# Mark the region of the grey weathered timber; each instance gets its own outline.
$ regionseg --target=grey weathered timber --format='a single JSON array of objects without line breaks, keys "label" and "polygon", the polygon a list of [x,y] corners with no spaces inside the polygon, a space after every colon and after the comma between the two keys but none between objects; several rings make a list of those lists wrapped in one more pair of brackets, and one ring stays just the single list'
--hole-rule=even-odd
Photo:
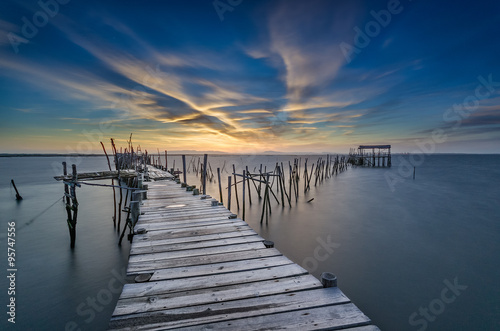
[{"label": "grey weathered timber", "polygon": [[235,215],[230,219],[231,212],[222,206],[212,206],[210,197],[201,199],[172,181],[149,182],[148,199],[143,201],[139,218],[134,230],[144,229],[145,233],[134,235],[126,274],[141,282],[125,284],[108,327],[114,330],[265,330],[271,329],[308,330],[380,331],[337,287],[325,288],[321,281],[311,275],[304,269],[287,258],[260,236],[246,223]]}]

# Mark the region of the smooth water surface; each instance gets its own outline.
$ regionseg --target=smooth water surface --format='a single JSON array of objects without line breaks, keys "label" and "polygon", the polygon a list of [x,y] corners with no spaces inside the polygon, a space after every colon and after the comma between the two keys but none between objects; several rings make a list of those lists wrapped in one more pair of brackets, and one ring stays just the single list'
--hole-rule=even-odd
[{"label": "smooth water surface", "polygon": [[[298,201],[283,207],[272,200],[272,214],[268,223],[260,224],[261,204],[251,184],[252,206],[246,196],[246,220],[262,237],[274,241],[277,249],[318,277],[324,270],[337,274],[339,288],[383,330],[500,330],[500,290],[498,286],[500,246],[500,155],[431,155],[423,158],[416,170],[416,178],[412,179],[412,169],[403,168],[400,156],[393,156],[393,168],[373,168],[353,167],[323,182],[304,194],[302,176],[299,186],[301,192]],[[0,158],[1,182],[0,191],[2,218],[0,230],[2,245],[6,251],[6,222],[15,219],[18,230],[16,246],[18,262],[18,312],[16,325],[19,330],[40,329],[60,330],[73,321],[83,330],[105,330],[119,294],[106,297],[118,287],[128,258],[129,245],[117,246],[118,238],[112,224],[112,192],[110,188],[84,187],[76,189],[80,204],[76,250],[70,251],[64,206],[61,201],[63,186],[51,178],[61,170],[54,170],[52,165],[65,161],[63,157],[35,158]],[[210,166],[217,179],[216,167],[222,168],[223,200],[227,207],[227,178],[232,172],[232,163],[240,174],[247,165],[250,171],[255,173],[261,163],[273,170],[276,162],[283,162],[288,176],[288,163],[295,156],[215,155],[209,157]],[[104,157],[82,157],[78,172],[107,170],[107,163]],[[199,156],[186,156],[189,167],[188,183],[199,186],[201,180],[192,172],[192,164],[197,164]],[[8,182],[14,178],[24,200],[17,203]],[[214,181],[207,184],[207,193],[220,200],[218,184]],[[168,156],[169,167],[182,168],[180,156]],[[234,189],[231,210],[242,216],[242,205],[238,211]],[[302,163],[308,157],[309,169],[319,156],[300,156]],[[96,299],[98,309],[91,306],[92,298]],[[1,289],[8,285],[2,279]],[[405,179],[394,183],[394,178]]]}]

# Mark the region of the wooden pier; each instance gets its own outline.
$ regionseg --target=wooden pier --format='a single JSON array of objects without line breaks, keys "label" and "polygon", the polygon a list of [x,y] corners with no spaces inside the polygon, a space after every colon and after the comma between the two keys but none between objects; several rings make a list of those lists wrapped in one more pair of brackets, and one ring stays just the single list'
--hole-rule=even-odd
[{"label": "wooden pier", "polygon": [[354,165],[362,166],[375,167],[391,167],[392,163],[391,154],[391,145],[362,145],[355,149],[351,149],[348,162]]},{"label": "wooden pier", "polygon": [[323,282],[327,287],[301,267],[284,256],[269,242],[263,239],[243,221],[209,196],[195,195],[180,184],[170,180],[148,182],[147,200],[143,200],[132,243],[127,274],[135,277],[135,283],[125,284],[108,327],[113,330],[275,330],[279,329],[302,330],[331,330],[374,331],[379,330],[336,286],[336,282]]}]

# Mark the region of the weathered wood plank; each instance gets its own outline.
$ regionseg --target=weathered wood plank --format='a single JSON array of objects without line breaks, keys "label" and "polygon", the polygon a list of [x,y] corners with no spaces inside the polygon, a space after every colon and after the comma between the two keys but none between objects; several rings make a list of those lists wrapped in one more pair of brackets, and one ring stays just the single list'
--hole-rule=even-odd
[{"label": "weathered wood plank", "polygon": [[[293,311],[316,307],[338,304],[348,303],[351,301],[337,288],[329,288],[325,289],[318,289],[282,294],[278,294],[253,298],[220,302],[210,304],[190,306],[146,313],[134,314],[114,317],[111,319],[110,328],[114,329],[127,330],[132,327],[136,330],[160,330],[191,326],[255,316],[271,314],[288,311]],[[369,330],[358,330],[361,331],[374,331],[377,329]]]},{"label": "weathered wood plank", "polygon": [[172,216],[167,216],[168,213],[162,213],[151,215],[149,215],[149,219],[154,217],[163,219],[164,221],[189,220],[204,219],[207,217],[215,217],[228,218],[228,216],[232,213],[228,212],[218,212],[214,213],[204,213],[188,214]]},{"label": "weathered wood plank", "polygon": [[172,268],[184,266],[192,266],[233,261],[246,260],[274,256],[278,256],[282,255],[277,249],[269,249],[262,247],[262,249],[226,252],[218,254],[202,255],[183,257],[167,260],[155,260],[151,261],[129,262],[127,270],[128,275],[147,272],[152,272],[159,269],[166,268]]},{"label": "weathered wood plank", "polygon": [[271,280],[254,283],[249,283],[233,285],[224,287],[214,288],[210,291],[194,289],[191,291],[183,291],[169,294],[150,297],[128,298],[120,298],[113,313],[113,316],[127,315],[132,314],[165,310],[168,309],[193,306],[193,302],[199,305],[211,303],[218,303],[241,299],[260,297],[273,294],[284,293],[290,293],[301,290],[322,288],[321,283],[314,277],[310,275],[304,275],[295,277]]},{"label": "weathered wood plank", "polygon": [[233,231],[236,229],[243,228],[248,229],[248,225],[242,221],[236,222],[233,220],[226,219],[228,220],[223,219],[219,222],[209,225],[203,225],[194,227],[176,228],[173,229],[168,227],[166,228],[164,227],[168,224],[156,223],[141,224],[135,228],[144,228],[149,232],[142,236],[150,235],[148,237],[152,240],[154,240],[154,237],[158,238],[158,235],[168,234],[170,238],[185,236],[201,235],[206,234],[212,233],[216,233],[219,231],[224,232],[224,229],[229,229]]},{"label": "weathered wood plank", "polygon": [[307,274],[306,270],[295,264],[289,264],[275,267],[270,267],[263,269],[235,272],[230,275],[226,274],[192,277],[187,281],[183,279],[179,279],[149,282],[144,283],[126,284],[124,286],[120,298],[146,297],[188,290],[192,288],[203,289],[222,286],[255,282],[297,276]]},{"label": "weathered wood plank", "polygon": [[169,252],[183,250],[204,248],[237,244],[249,243],[254,242],[261,242],[265,240],[256,234],[251,236],[239,236],[237,237],[220,239],[195,242],[188,242],[172,244],[160,245],[154,245],[147,247],[132,247],[129,255],[148,254],[162,252]]},{"label": "weathered wood plank", "polygon": [[214,323],[176,329],[185,331],[190,330],[238,330],[242,331],[247,330],[299,330],[303,331],[310,330],[333,330],[350,327],[365,325],[370,323],[370,319],[366,316],[352,303],[337,305],[315,308],[309,308],[304,310],[265,315],[239,319],[230,321]]},{"label": "weathered wood plank", "polygon": [[256,235],[256,232],[250,228],[248,230],[236,231],[204,235],[198,235],[190,237],[172,238],[160,239],[152,241],[150,240],[134,241],[132,245],[132,249],[143,247],[148,247],[180,243],[196,242],[200,242],[208,240],[213,240],[245,236],[249,236]]},{"label": "weathered wood plank", "polygon": [[283,256],[275,256],[266,258],[247,260],[229,262],[217,263],[199,266],[191,266],[163,269],[159,269],[155,271],[150,280],[150,282],[154,281],[174,279],[182,278],[185,279],[189,277],[200,276],[204,276],[242,271],[253,270],[290,264],[294,262]]},{"label": "weathered wood plank", "polygon": [[212,247],[208,248],[186,250],[169,252],[155,253],[148,254],[142,255],[134,255],[129,257],[129,262],[134,263],[140,263],[148,261],[153,261],[173,259],[184,257],[203,255],[217,254],[241,251],[248,251],[265,247],[261,242],[256,242],[254,243],[249,243],[232,245]]},{"label": "weathered wood plank", "polygon": [[[216,221],[222,220],[226,221],[230,219],[229,218],[224,216],[219,216],[213,217],[207,216],[206,218],[194,219],[190,219],[170,220],[166,220],[161,218],[157,218],[145,219],[141,217],[140,220],[141,222],[137,224],[158,223],[164,223],[169,226],[177,224],[183,224],[187,226],[188,225],[211,221],[213,221],[218,220]],[[239,221],[243,221],[240,219],[232,219],[230,220],[234,222]]]}]

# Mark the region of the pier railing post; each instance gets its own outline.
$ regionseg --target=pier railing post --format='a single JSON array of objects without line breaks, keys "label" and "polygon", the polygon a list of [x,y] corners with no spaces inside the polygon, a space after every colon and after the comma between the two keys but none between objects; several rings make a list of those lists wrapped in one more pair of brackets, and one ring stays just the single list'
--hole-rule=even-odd
[{"label": "pier railing post", "polygon": [[203,195],[206,195],[206,185],[207,167],[207,162],[208,154],[204,154],[203,171]]},{"label": "pier railing post", "polygon": [[228,176],[228,206],[228,210],[231,210],[231,185],[232,187],[231,182],[231,178],[232,180],[231,176]]}]

